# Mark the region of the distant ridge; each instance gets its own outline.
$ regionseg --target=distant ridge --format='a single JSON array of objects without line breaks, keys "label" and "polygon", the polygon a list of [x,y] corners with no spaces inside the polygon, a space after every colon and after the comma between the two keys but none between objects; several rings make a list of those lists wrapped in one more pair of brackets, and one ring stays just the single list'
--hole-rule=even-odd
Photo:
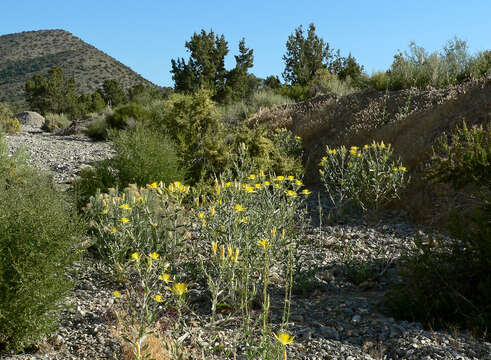
[{"label": "distant ridge", "polygon": [[115,59],[64,30],[42,30],[38,31],[30,31],[0,36],[0,100],[21,105],[25,104],[24,99],[24,90],[25,82],[30,79],[36,73],[46,74],[51,67],[61,67],[66,76],[74,77],[80,92],[95,92],[106,79],[117,79],[125,89],[140,83],[149,86],[156,86],[120,62]]}]

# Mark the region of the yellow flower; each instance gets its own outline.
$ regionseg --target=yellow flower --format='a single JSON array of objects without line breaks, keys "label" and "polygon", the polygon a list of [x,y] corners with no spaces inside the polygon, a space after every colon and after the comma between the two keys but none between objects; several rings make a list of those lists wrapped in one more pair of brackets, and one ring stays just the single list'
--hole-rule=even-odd
[{"label": "yellow flower", "polygon": [[353,146],[352,145],[351,150],[357,151],[358,149],[358,147],[357,146]]},{"label": "yellow flower", "polygon": [[264,185],[267,186],[271,185],[270,184],[270,182],[268,181],[264,181]]},{"label": "yellow flower", "polygon": [[228,257],[231,258],[232,258],[233,254],[233,249],[230,247],[227,248]]},{"label": "yellow flower", "polygon": [[144,198],[140,196],[141,197],[137,197],[136,200],[137,202],[144,203],[145,202],[145,198]]},{"label": "yellow flower", "polygon": [[296,180],[295,183],[295,185],[300,186],[304,185],[303,184],[301,180]]},{"label": "yellow flower", "polygon": [[164,268],[164,272],[165,271],[170,267],[170,263],[166,263],[163,268]]},{"label": "yellow flower", "polygon": [[352,149],[351,148],[350,153],[355,156],[357,155],[357,151]]},{"label": "yellow flower", "polygon": [[227,188],[231,186],[232,183],[230,181],[225,183],[225,187],[227,187]]},{"label": "yellow flower", "polygon": [[131,257],[134,260],[139,261],[141,259],[141,255],[137,252],[136,252],[132,254]]},{"label": "yellow flower", "polygon": [[214,255],[216,255],[218,246],[217,242],[213,241],[211,244],[211,248]]},{"label": "yellow flower", "polygon": [[222,225],[221,224],[220,229],[221,231],[225,231],[225,227]]},{"label": "yellow flower", "polygon": [[285,346],[291,344],[293,341],[294,337],[286,333],[280,332],[277,334],[275,334],[273,333],[275,337],[281,344]]},{"label": "yellow flower", "polygon": [[300,142],[301,138],[300,136],[296,136],[295,138],[298,142],[299,140]]},{"label": "yellow flower", "polygon": [[369,147],[368,143],[367,145],[366,143],[363,148],[366,149],[370,148]]},{"label": "yellow flower", "polygon": [[176,295],[181,296],[187,291],[187,284],[183,283],[177,283],[173,285],[172,290]]},{"label": "yellow flower", "polygon": [[353,167],[353,162],[349,162],[348,165],[349,167]]},{"label": "yellow flower", "polygon": [[218,186],[216,186],[216,194],[219,195],[220,195],[221,191],[221,188]]},{"label": "yellow flower", "polygon": [[153,297],[154,301],[159,302],[159,303],[163,302],[162,296],[157,294],[158,295],[156,295]]},{"label": "yellow flower", "polygon": [[260,169],[259,173],[259,177],[264,178],[265,175],[262,169],[261,171]]},{"label": "yellow flower", "polygon": [[295,180],[294,176],[290,175],[287,177],[288,182],[289,181],[294,181]]},{"label": "yellow flower", "polygon": [[120,205],[119,208],[125,210],[131,210],[131,207],[127,204],[122,204],[124,205]]},{"label": "yellow flower", "polygon": [[108,211],[110,211],[106,208],[102,210],[101,213],[103,215],[108,214]]},{"label": "yellow flower", "polygon": [[238,263],[239,249],[237,248],[236,247],[234,256],[232,256],[232,260],[236,263]]},{"label": "yellow flower", "polygon": [[396,167],[395,167],[394,166],[392,170],[395,172],[396,172],[400,169]]},{"label": "yellow flower", "polygon": [[272,236],[274,237],[275,236],[277,232],[277,228],[275,227],[273,227],[271,231]]},{"label": "yellow flower", "polygon": [[244,189],[246,192],[251,193],[255,193],[256,191],[255,192],[254,187],[250,186],[245,186]]},{"label": "yellow flower", "polygon": [[335,149],[331,149],[327,152],[330,154],[336,154],[337,152],[337,150]]},{"label": "yellow flower", "polygon": [[170,274],[166,273],[164,273],[158,276],[159,280],[163,281],[167,284],[171,282],[172,282]]},{"label": "yellow flower", "polygon": [[205,218],[205,214],[203,212],[199,212],[201,213],[198,213],[198,218],[202,219]]},{"label": "yellow flower", "polygon": [[277,181],[281,181],[285,180],[285,177],[283,176],[278,176],[274,179]]},{"label": "yellow flower", "polygon": [[246,217],[241,217],[243,218],[239,219],[239,223],[243,223],[246,224],[248,221]]},{"label": "yellow flower", "polygon": [[234,205],[236,206],[232,206],[233,209],[238,212],[241,212],[246,211],[244,210],[246,209],[239,204]]},{"label": "yellow flower", "polygon": [[149,257],[154,260],[158,260],[159,258],[159,254],[155,252],[154,252],[150,254],[149,253]]},{"label": "yellow flower", "polygon": [[261,239],[263,240],[259,240],[257,244],[262,247],[263,247],[264,250],[266,250],[266,248],[271,246],[267,240],[265,239]]},{"label": "yellow flower", "polygon": [[250,174],[248,178],[251,180],[254,180],[256,177],[256,175],[254,174]]},{"label": "yellow flower", "polygon": [[295,199],[298,195],[295,191],[291,190],[289,190],[285,192],[287,196],[294,197]]},{"label": "yellow flower", "polygon": [[114,226],[111,227],[111,232],[114,233],[116,233],[118,231],[116,227]]},{"label": "yellow flower", "polygon": [[225,257],[225,248],[223,244],[220,248],[220,258],[223,260]]},{"label": "yellow flower", "polygon": [[383,141],[382,141],[379,146],[382,148],[385,148],[386,146]]},{"label": "yellow flower", "polygon": [[208,210],[210,211],[210,215],[214,216],[215,214],[215,209],[216,208],[212,207]]},{"label": "yellow flower", "polygon": [[258,183],[257,182],[254,186],[256,187],[254,188],[261,189],[262,188],[262,184]]},{"label": "yellow flower", "polygon": [[399,170],[404,171],[402,172],[406,172],[407,171],[406,167],[401,166],[400,168],[399,166]]},{"label": "yellow flower", "polygon": [[121,222],[124,224],[131,222],[130,221],[128,218],[124,217],[122,219],[121,217]]},{"label": "yellow flower", "polygon": [[206,220],[202,219],[201,222],[202,226],[204,227],[206,224]]},{"label": "yellow flower", "polygon": [[120,292],[119,291],[115,291],[114,290],[113,295],[115,298],[120,298],[121,296]]},{"label": "yellow flower", "polygon": [[158,183],[156,182],[152,182],[154,183],[150,184],[150,187],[153,188],[157,188],[158,187]]},{"label": "yellow flower", "polygon": [[306,195],[310,195],[311,193],[312,192],[307,189],[303,189],[302,192],[302,194]]}]

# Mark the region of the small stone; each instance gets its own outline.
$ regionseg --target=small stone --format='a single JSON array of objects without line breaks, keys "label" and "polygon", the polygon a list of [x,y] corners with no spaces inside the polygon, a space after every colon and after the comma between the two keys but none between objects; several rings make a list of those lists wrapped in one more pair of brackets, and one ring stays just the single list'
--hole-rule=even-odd
[{"label": "small stone", "polygon": [[351,320],[351,322],[355,324],[360,322],[361,318],[361,316],[359,315],[355,315]]}]

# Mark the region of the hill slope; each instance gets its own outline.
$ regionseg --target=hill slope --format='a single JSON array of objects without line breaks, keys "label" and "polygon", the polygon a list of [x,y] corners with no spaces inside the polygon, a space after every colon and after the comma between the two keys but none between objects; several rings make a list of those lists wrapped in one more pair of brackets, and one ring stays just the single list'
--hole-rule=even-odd
[{"label": "hill slope", "polygon": [[0,100],[20,104],[24,103],[24,90],[25,82],[30,79],[36,73],[46,74],[51,67],[61,67],[66,76],[74,76],[80,92],[92,92],[98,89],[106,79],[117,79],[125,89],[135,84],[143,83],[148,86],[156,86],[123,64],[101,51],[64,30],[43,30],[18,33],[0,36]]}]

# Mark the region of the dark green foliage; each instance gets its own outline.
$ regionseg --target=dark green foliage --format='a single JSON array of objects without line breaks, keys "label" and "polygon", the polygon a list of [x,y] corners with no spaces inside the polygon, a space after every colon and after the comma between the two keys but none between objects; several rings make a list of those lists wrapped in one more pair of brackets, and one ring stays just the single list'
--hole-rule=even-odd
[{"label": "dark green foliage", "polygon": [[94,113],[98,113],[102,111],[106,107],[106,103],[99,92],[95,92],[91,94],[82,94],[79,98],[80,105],[83,114]]},{"label": "dark green foliage", "polygon": [[126,94],[122,88],[120,83],[114,79],[109,79],[104,81],[101,89],[99,90],[102,97],[107,104],[113,107],[115,107],[119,105],[124,104],[128,102],[128,98]]},{"label": "dark green foliage", "polygon": [[445,134],[439,139],[427,171],[429,181],[450,183],[457,189],[470,186],[477,189],[472,199],[474,207],[469,210],[454,209],[448,227],[451,238],[431,237],[417,242],[417,249],[405,259],[404,267],[401,267],[402,282],[393,288],[388,297],[388,307],[396,316],[424,322],[433,326],[442,326],[455,325],[471,329],[485,334],[491,322],[491,304],[489,300],[491,289],[491,177],[489,169],[489,156],[491,152],[490,125],[467,128],[464,122],[463,128],[458,128],[449,136]]},{"label": "dark green foliage", "polygon": [[107,121],[111,128],[122,129],[135,126],[137,122],[138,123],[144,123],[146,119],[148,119],[149,114],[140,104],[132,102],[128,104],[122,105],[116,108],[113,114],[107,117]]},{"label": "dark green foliage", "polygon": [[73,182],[73,190],[76,201],[77,208],[81,209],[86,206],[92,196],[99,190],[103,192],[110,188],[115,187],[117,183],[117,178],[115,170],[111,166],[110,160],[104,160],[93,164],[93,167],[86,168],[80,171],[79,176],[80,177]]},{"label": "dark green foliage", "polygon": [[4,141],[0,139],[0,199],[0,259],[0,347],[0,351],[20,351],[40,340],[56,328],[62,302],[72,286],[65,276],[67,269],[75,258],[77,242],[81,233],[80,222],[60,194],[53,189],[50,180],[24,165],[20,160],[8,159]]},{"label": "dark green foliage", "polygon": [[42,127],[43,130],[49,132],[54,132],[60,129],[67,127],[70,123],[69,117],[64,114],[58,114],[48,113],[45,117],[45,121]]},{"label": "dark green foliage", "polygon": [[252,49],[248,49],[245,45],[245,39],[243,38],[239,43],[239,56],[235,55],[236,64],[235,68],[228,72],[226,85],[230,90],[230,98],[234,101],[239,101],[250,95],[254,88],[250,83],[251,74],[248,74],[248,70],[253,67],[253,62],[254,58]]},{"label": "dark green foliage", "polygon": [[345,80],[349,77],[358,87],[362,87],[362,82],[363,66],[357,63],[356,59],[350,54],[346,57],[341,57],[339,49],[334,59],[329,65],[329,71],[333,74],[337,75],[340,80]]},{"label": "dark green foliage", "polygon": [[275,92],[280,95],[290,98],[296,102],[300,102],[305,101],[312,97],[312,93],[310,91],[309,86],[303,86],[299,84],[296,84],[291,86],[283,85],[282,87],[275,89]]},{"label": "dark green foliage", "polygon": [[280,87],[281,87],[281,83],[280,79],[276,76],[270,75],[264,81],[264,86],[269,88],[272,89],[276,89]]},{"label": "dark green foliage", "polygon": [[315,25],[311,23],[305,38],[302,25],[295,29],[295,33],[290,35],[286,44],[286,53],[283,57],[285,64],[285,69],[283,73],[283,77],[288,84],[306,86],[314,76],[317,71],[328,66],[328,62],[332,55],[328,44],[315,33]]},{"label": "dark green foliage", "polygon": [[26,100],[31,110],[45,114],[49,112],[56,113],[63,113],[68,114],[73,117],[80,115],[80,109],[78,99],[76,92],[76,86],[74,78],[66,78],[63,72],[60,68],[53,68],[48,71],[48,78],[44,77],[38,74],[34,75],[33,79],[26,82],[25,91]]},{"label": "dark green foliage", "polygon": [[104,116],[99,116],[96,118],[88,124],[87,129],[85,132],[85,134],[94,140],[103,140],[107,139],[108,135],[108,130],[110,126],[107,121],[106,117]]},{"label": "dark green foliage", "polygon": [[186,175],[186,166],[179,161],[175,146],[171,140],[155,131],[147,128],[138,127],[134,129],[114,132],[112,138],[116,154],[113,159],[101,161],[94,164],[92,168],[83,170],[80,174],[80,178],[73,183],[79,209],[88,203],[90,197],[99,189],[103,192],[112,187],[124,188],[131,183],[135,183],[141,186],[157,181],[162,181],[167,184],[173,181],[182,181]]},{"label": "dark green foliage", "polygon": [[225,84],[227,72],[225,68],[225,56],[229,53],[228,44],[223,35],[219,36],[215,34],[211,29],[209,33],[202,29],[200,34],[194,33],[190,40],[185,43],[185,46],[190,53],[190,57],[187,62],[182,57],[176,61],[172,59],[172,68],[171,72],[175,85],[175,91],[180,92],[191,93],[202,88],[212,91],[215,96],[220,96],[225,89]]}]

